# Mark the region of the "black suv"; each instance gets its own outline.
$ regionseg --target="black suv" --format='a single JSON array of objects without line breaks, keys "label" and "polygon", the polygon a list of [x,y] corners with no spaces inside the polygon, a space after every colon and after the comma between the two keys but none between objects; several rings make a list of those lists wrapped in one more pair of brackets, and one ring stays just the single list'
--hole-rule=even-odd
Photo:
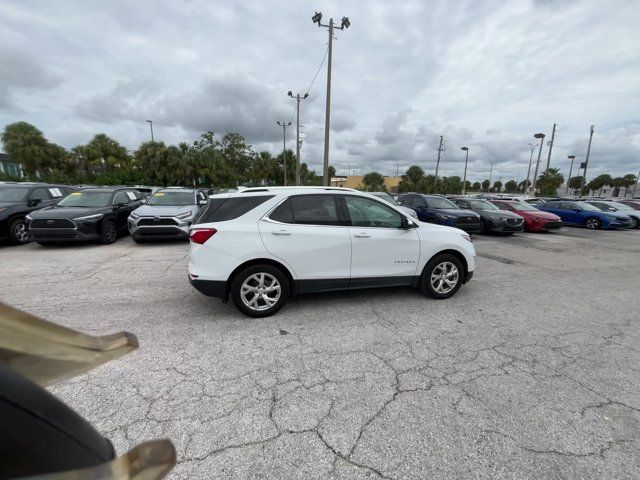
[{"label": "black suv", "polygon": [[143,195],[133,187],[98,187],[81,189],[72,193],[62,200],[55,206],[36,211],[27,216],[29,233],[37,243],[44,245],[57,242],[71,241],[98,240],[106,245],[117,241],[119,233],[127,231],[127,219],[130,213],[143,203]]},{"label": "black suv", "polygon": [[75,188],[69,186],[55,185],[43,183],[26,183],[9,182],[0,184],[0,240],[8,239],[12,243],[18,245],[28,243],[30,239],[27,230],[25,216],[35,210],[54,205],[69,193],[73,192]]}]

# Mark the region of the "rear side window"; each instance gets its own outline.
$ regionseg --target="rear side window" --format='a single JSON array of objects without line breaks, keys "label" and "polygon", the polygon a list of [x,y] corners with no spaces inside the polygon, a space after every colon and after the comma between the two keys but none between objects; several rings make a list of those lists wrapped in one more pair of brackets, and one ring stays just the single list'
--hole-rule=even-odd
[{"label": "rear side window", "polygon": [[247,213],[274,196],[272,195],[265,195],[263,196],[252,196],[225,198],[211,199],[209,204],[203,210],[201,214],[194,223],[196,224],[226,221],[235,219]]},{"label": "rear side window", "polygon": [[278,206],[269,216],[270,219],[279,222],[312,225],[344,225],[339,216],[335,197],[332,195],[299,195],[291,197]]}]

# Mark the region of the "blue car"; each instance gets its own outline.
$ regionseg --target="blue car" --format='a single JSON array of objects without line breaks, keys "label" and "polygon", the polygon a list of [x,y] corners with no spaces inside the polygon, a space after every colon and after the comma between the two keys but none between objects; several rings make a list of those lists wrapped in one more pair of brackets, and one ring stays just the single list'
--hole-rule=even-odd
[{"label": "blue car", "polygon": [[584,226],[589,229],[604,229],[633,228],[634,223],[629,216],[615,212],[605,212],[586,202],[568,201],[560,200],[558,201],[549,201],[543,204],[535,206],[540,210],[546,211],[560,216],[564,224],[582,226]]},{"label": "blue car", "polygon": [[412,194],[402,194],[397,199],[398,203],[415,211],[419,220],[426,222],[449,226],[461,229],[469,233],[480,233],[483,228],[480,217],[475,211],[462,209],[447,199],[436,195]]}]

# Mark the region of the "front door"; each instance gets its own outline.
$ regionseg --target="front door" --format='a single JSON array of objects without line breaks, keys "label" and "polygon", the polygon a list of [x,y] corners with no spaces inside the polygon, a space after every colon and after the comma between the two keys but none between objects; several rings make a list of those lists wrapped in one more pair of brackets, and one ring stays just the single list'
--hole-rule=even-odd
[{"label": "front door", "polygon": [[284,262],[293,270],[297,279],[298,292],[323,291],[348,288],[351,254],[351,240],[345,219],[339,210],[335,194],[318,194],[316,195],[295,195],[288,198],[268,215],[259,221],[259,229],[263,243],[270,253]]},{"label": "front door", "polygon": [[353,245],[351,259],[351,288],[367,286],[408,284],[415,275],[420,254],[420,243],[416,228],[402,229],[402,215],[395,210],[376,200],[358,196],[344,195],[343,197],[351,224],[348,228]]}]

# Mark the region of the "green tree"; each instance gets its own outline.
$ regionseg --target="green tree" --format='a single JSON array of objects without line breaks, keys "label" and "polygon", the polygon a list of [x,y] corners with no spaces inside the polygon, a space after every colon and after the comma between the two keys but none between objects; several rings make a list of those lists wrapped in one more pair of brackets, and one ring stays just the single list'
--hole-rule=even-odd
[{"label": "green tree", "polygon": [[360,190],[371,192],[385,191],[384,181],[384,177],[378,172],[374,172],[370,172],[364,175],[362,181],[363,185],[358,187],[359,191]]},{"label": "green tree", "polygon": [[481,187],[483,188],[481,189],[488,192],[491,184],[490,185],[490,180],[486,179],[482,182]]},{"label": "green tree", "polygon": [[493,185],[493,191],[497,192],[501,192],[502,186],[502,182],[500,181],[495,181]]},{"label": "green tree", "polygon": [[329,164],[328,170],[328,174],[329,180],[334,177],[336,177],[336,170],[334,166],[330,165]]},{"label": "green tree", "polygon": [[476,181],[477,182],[474,182],[472,186],[472,190],[478,192],[476,191],[480,191],[482,187],[481,183]]},{"label": "green tree", "polygon": [[556,196],[557,190],[564,182],[564,177],[557,168],[548,168],[550,169],[542,173],[536,182],[536,187],[539,191],[540,195],[547,196]]},{"label": "green tree", "polygon": [[453,176],[449,177],[442,177],[438,183],[437,188],[437,193],[448,194],[459,194],[462,190],[462,179],[458,176]]},{"label": "green tree", "polygon": [[514,180],[510,180],[505,183],[505,191],[508,193],[516,193],[518,190],[518,183]]},{"label": "green tree", "polygon": [[568,183],[568,187],[572,190],[572,194],[574,194],[575,190],[579,190],[581,188],[582,182],[582,176],[574,176],[569,179]]},{"label": "green tree", "polygon": [[402,175],[399,187],[399,192],[409,192],[413,191],[415,192],[419,191],[420,186],[424,180],[424,171],[420,166],[414,165],[407,169],[404,175]]},{"label": "green tree", "polygon": [[593,179],[590,183],[594,187],[591,191],[599,190],[601,195],[604,186],[613,186],[613,178],[608,174],[601,174]]},{"label": "green tree", "polygon": [[623,180],[620,186],[625,188],[624,196],[625,195],[626,196],[629,188],[635,185],[636,181],[636,175],[632,174],[628,174],[621,178]]},{"label": "green tree", "polygon": [[0,137],[4,150],[11,158],[15,162],[21,165],[24,171],[28,176],[40,178],[50,172],[54,166],[51,144],[47,141],[42,132],[32,125],[26,122],[21,121],[6,126]]}]

